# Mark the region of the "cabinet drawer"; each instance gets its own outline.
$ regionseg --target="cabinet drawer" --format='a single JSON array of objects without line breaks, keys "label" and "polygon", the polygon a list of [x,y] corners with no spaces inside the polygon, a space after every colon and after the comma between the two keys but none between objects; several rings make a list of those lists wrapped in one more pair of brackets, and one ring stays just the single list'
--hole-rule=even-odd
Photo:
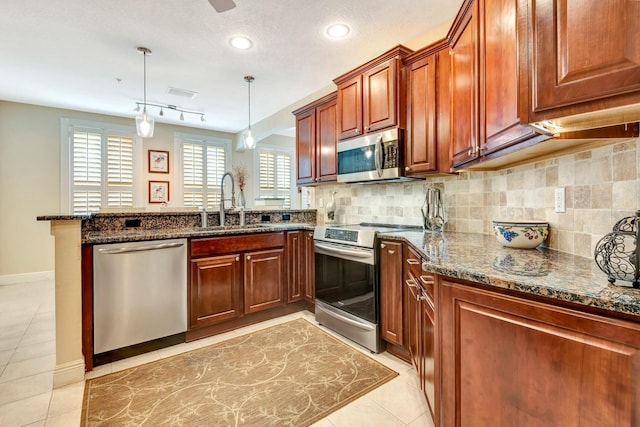
[{"label": "cabinet drawer", "polygon": [[269,248],[284,247],[285,241],[284,231],[276,233],[259,233],[253,234],[195,239],[191,241],[191,257],[193,258],[215,254],[250,251]]},{"label": "cabinet drawer", "polygon": [[412,248],[406,244],[405,249],[405,266],[408,270],[414,277],[418,277],[423,274],[422,269],[422,259],[420,255]]}]

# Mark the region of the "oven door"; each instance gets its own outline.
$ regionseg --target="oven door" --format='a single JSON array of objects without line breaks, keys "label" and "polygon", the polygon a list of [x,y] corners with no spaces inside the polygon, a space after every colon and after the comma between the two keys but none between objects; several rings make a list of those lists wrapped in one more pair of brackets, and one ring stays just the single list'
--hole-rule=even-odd
[{"label": "oven door", "polygon": [[366,320],[371,323],[377,324],[379,320],[378,307],[378,300],[375,251],[370,248],[363,248],[320,241],[315,241],[315,286],[316,300],[348,313],[358,318]]}]

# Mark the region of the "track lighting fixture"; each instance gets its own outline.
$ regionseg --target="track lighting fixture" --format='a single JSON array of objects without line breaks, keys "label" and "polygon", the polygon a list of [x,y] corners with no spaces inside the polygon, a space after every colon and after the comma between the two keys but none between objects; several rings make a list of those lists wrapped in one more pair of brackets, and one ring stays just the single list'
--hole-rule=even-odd
[{"label": "track lighting fixture", "polygon": [[[180,112],[179,119],[184,121],[185,117],[184,114],[189,114],[197,116],[200,116],[200,122],[206,122],[203,112],[183,109],[178,107],[174,105],[154,103],[147,102],[146,105],[148,107],[155,107],[159,108],[159,116],[164,116],[165,114],[164,109],[173,111]],[[134,110],[139,112],[141,104],[143,106],[146,104],[137,102],[137,106]]]}]

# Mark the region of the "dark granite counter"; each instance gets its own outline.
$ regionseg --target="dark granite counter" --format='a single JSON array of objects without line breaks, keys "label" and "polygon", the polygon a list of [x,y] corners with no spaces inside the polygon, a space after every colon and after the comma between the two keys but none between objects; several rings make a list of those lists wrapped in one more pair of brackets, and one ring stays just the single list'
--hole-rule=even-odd
[{"label": "dark granite counter", "polygon": [[87,232],[82,234],[82,244],[95,244],[116,243],[136,241],[169,239],[180,238],[199,238],[225,236],[254,233],[262,233],[295,230],[314,230],[316,224],[300,223],[270,223],[268,224],[250,224],[246,226],[241,226],[237,225],[221,227],[222,226],[215,226],[204,228],[199,227],[180,229],[166,229],[144,230],[112,232]]},{"label": "dark granite counter", "polygon": [[580,257],[547,249],[517,249],[504,247],[499,244],[493,235],[462,233],[438,233],[406,231],[380,234],[382,238],[407,241],[424,256],[423,269],[437,274],[531,294],[590,306],[612,311],[640,316],[640,289],[632,289],[629,282],[619,282],[617,286],[608,283],[606,276],[597,266],[593,259]]}]

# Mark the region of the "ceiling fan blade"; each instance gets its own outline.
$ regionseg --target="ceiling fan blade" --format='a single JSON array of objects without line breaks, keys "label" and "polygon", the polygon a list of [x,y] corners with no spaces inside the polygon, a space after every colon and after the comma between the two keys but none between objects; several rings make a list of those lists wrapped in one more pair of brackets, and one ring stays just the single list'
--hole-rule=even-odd
[{"label": "ceiling fan blade", "polygon": [[236,6],[233,0],[209,0],[209,2],[217,12],[221,13],[234,8]]}]

